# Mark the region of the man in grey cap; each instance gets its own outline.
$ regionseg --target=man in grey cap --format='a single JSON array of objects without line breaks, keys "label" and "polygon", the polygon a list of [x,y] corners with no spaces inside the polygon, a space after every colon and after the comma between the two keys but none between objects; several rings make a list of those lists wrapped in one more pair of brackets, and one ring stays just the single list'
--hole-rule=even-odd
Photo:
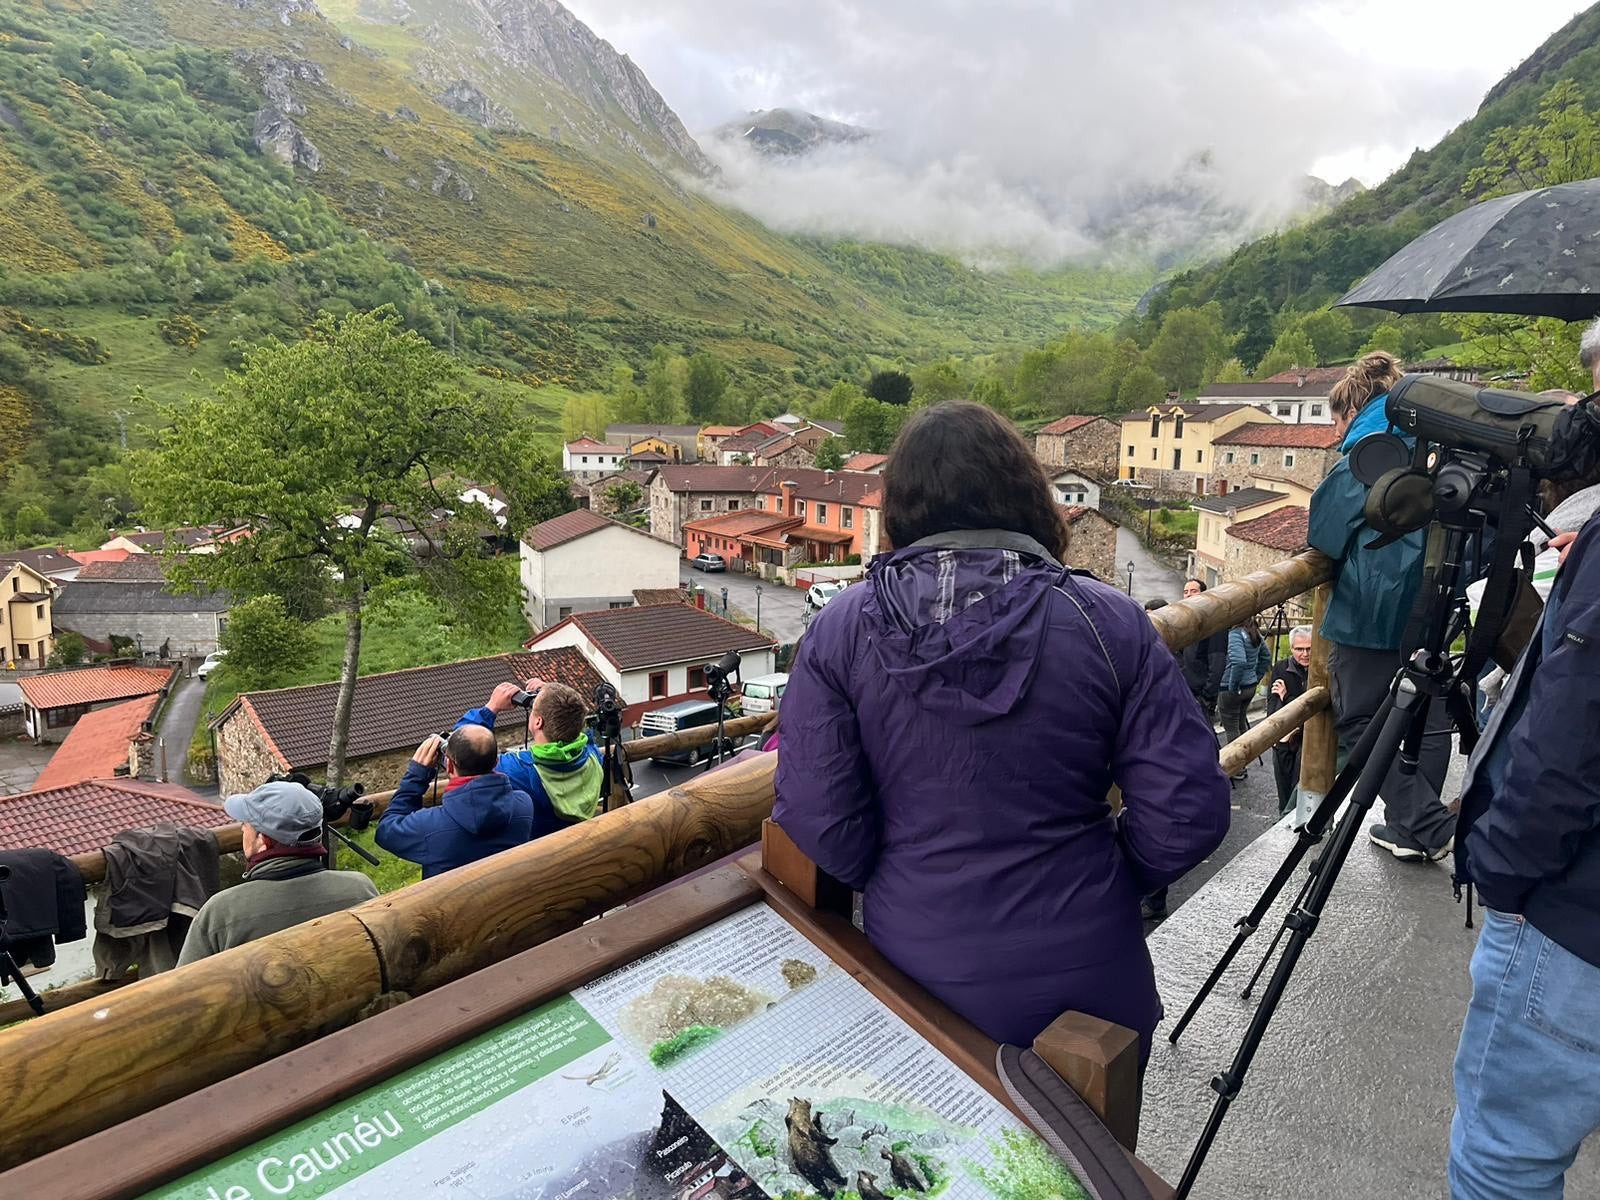
[{"label": "man in grey cap", "polygon": [[247,870],[240,884],[211,896],[195,917],[187,936],[177,965],[183,965],[329,913],[348,908],[378,895],[374,882],[359,872],[327,870],[323,857],[321,802],[306,787],[289,781],[270,781],[248,793],[230,796],[223,804],[224,812],[240,822]]}]

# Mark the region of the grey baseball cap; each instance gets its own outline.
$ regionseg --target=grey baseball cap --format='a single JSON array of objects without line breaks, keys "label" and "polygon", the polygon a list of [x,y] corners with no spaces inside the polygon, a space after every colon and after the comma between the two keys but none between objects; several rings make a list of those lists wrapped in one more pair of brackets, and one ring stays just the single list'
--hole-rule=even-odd
[{"label": "grey baseball cap", "polygon": [[289,781],[268,781],[250,792],[229,796],[223,803],[224,811],[236,820],[250,825],[260,833],[281,844],[293,845],[311,842],[314,831],[320,831],[323,815],[322,804],[312,792],[300,784]]}]

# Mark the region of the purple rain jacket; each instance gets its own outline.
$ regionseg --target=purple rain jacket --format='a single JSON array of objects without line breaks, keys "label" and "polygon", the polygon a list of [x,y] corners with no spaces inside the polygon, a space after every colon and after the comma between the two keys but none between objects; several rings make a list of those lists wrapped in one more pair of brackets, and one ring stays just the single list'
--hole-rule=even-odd
[{"label": "purple rain jacket", "polygon": [[[1138,1031],[1144,1054],[1162,1013],[1139,914],[1138,898],[1179,878],[1220,844],[1230,823],[1230,786],[1219,769],[1216,739],[1142,607],[1117,590],[1065,569],[1032,538],[1001,531],[960,531],[928,539],[874,562],[866,580],[837,595],[810,623],[784,696],[774,818],[821,868],[863,893],[867,937],[889,960],[994,1039],[1024,1046],[1065,1010],[1084,1011]],[[1122,791],[1124,810],[1115,821],[1106,797],[1115,783]]]}]

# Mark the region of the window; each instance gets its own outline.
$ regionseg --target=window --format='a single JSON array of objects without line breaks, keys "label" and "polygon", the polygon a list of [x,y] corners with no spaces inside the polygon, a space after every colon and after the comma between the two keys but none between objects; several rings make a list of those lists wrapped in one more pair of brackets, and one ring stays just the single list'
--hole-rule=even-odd
[{"label": "window", "polygon": [[828,511],[826,503],[818,502],[816,506],[815,517],[815,523],[820,526],[825,526],[827,522]]},{"label": "window", "polygon": [[797,498],[794,503],[794,508],[793,515],[803,519],[806,515],[806,502]]},{"label": "window", "polygon": [[1158,450],[1155,446],[1151,448],[1152,461],[1158,461],[1159,455]]},{"label": "window", "polygon": [[700,510],[703,512],[711,512],[713,508],[713,501],[709,499],[702,499],[700,502]]},{"label": "window", "polygon": [[569,606],[562,606],[558,608],[558,619],[563,621],[572,615],[573,609]]},{"label": "window", "polygon": [[739,510],[741,506],[740,500],[736,499],[729,499],[726,503],[726,509],[730,512]]},{"label": "window", "polygon": [[1135,454],[1135,446],[1130,443],[1127,447],[1127,457],[1131,459]]},{"label": "window", "polygon": [[44,607],[41,603],[35,606],[35,612],[36,620],[44,620]]},{"label": "window", "polygon": [[1259,465],[1261,461],[1261,456],[1259,452],[1251,452],[1249,459],[1250,465]]},{"label": "window", "polygon": [[1279,404],[1276,408],[1276,415],[1280,417],[1288,417],[1292,415],[1292,407],[1287,404]]},{"label": "window", "polygon": [[1160,437],[1160,427],[1161,419],[1159,414],[1152,414],[1151,421],[1150,433],[1152,437]]},{"label": "window", "polygon": [[20,579],[16,577],[12,578],[13,589],[13,593],[16,593],[20,591]]},{"label": "window", "polygon": [[1323,414],[1323,404],[1312,404],[1310,407],[1310,415],[1314,418],[1321,417]]},{"label": "window", "polygon": [[19,643],[17,647],[18,657],[21,660],[29,660],[31,656],[31,651],[29,646],[25,643]]},{"label": "window", "polygon": [[589,456],[585,455],[580,457],[583,464],[587,465],[589,461]]},{"label": "window", "polygon": [[1236,460],[1236,453],[1233,451],[1226,451],[1224,454],[1224,464],[1234,464]]},{"label": "window", "polygon": [[1195,452],[1195,460],[1197,464],[1203,463],[1203,451],[1197,449]]},{"label": "window", "polygon": [[609,610],[625,609],[633,607],[633,603],[626,601],[614,601],[609,603]]},{"label": "window", "polygon": [[853,508],[848,506],[841,507],[841,529],[853,529]]},{"label": "window", "polygon": [[1174,436],[1181,439],[1184,433],[1184,416],[1180,413],[1175,419]]},{"label": "window", "polygon": [[688,691],[705,690],[707,686],[704,667],[689,667],[688,672]]},{"label": "window", "polygon": [[766,497],[763,495],[756,497],[757,507],[760,510],[765,510],[766,506]]},{"label": "window", "polygon": [[781,514],[784,512],[784,500],[780,497],[774,497],[774,512]]},{"label": "window", "polygon": [[654,672],[649,675],[649,696],[650,700],[662,699],[667,696],[668,676],[666,671]]},{"label": "window", "polygon": [[1180,470],[1182,453],[1181,448],[1174,448],[1173,453],[1173,470]]},{"label": "window", "polygon": [[1287,468],[1292,468],[1295,464],[1296,459],[1294,452],[1284,452],[1283,465]]}]

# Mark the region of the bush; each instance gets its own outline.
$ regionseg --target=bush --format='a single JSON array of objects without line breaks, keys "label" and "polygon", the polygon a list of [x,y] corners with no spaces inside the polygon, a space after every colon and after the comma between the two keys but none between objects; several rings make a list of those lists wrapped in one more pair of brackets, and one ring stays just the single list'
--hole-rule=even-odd
[{"label": "bush", "polygon": [[251,598],[233,609],[221,639],[223,649],[228,653],[226,669],[242,681],[264,679],[301,665],[310,657],[311,645],[305,626],[289,615],[282,598],[268,594]]},{"label": "bush", "polygon": [[76,632],[66,631],[57,637],[48,659],[47,665],[52,668],[68,667],[77,665],[83,661],[86,656],[88,648],[85,639]]}]

